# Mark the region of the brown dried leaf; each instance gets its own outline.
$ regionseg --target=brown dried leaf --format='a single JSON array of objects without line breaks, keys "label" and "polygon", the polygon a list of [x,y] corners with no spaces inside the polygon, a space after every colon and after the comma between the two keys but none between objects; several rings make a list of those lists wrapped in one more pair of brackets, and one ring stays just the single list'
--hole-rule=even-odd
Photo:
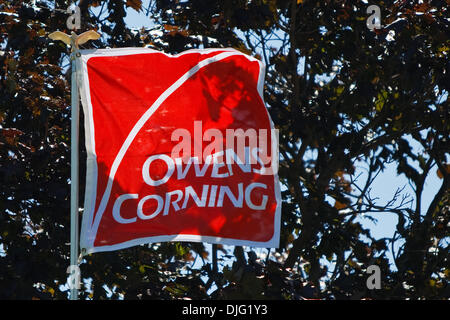
[{"label": "brown dried leaf", "polygon": [[139,12],[141,11],[142,7],[142,1],[140,0],[127,0],[126,2],[126,6],[129,7],[130,7]]}]

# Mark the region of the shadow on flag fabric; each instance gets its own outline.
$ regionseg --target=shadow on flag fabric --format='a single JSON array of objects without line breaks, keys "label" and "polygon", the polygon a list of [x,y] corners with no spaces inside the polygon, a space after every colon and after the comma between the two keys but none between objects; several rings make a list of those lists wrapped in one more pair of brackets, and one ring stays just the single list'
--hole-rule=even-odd
[{"label": "shadow on flag fabric", "polygon": [[259,60],[232,49],[216,49],[190,50],[177,55],[170,55],[147,48],[124,48],[118,49],[84,50],[78,59],[79,83],[84,114],[87,164],[84,212],[82,222],[80,245],[84,254],[115,250],[146,243],[170,241],[190,241],[261,247],[278,247],[280,230],[281,199],[278,175],[278,137],[264,103],[263,94],[265,67]]}]

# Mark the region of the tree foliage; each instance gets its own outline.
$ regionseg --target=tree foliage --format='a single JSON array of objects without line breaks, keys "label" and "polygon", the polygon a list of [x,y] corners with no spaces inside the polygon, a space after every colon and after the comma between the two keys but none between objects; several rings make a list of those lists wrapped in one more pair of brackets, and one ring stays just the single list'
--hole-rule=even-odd
[{"label": "tree foliage", "polygon": [[[177,53],[190,48],[213,47],[232,47],[260,58],[267,65],[265,102],[280,134],[280,179],[283,193],[281,245],[278,250],[254,252],[251,248],[212,246],[200,243],[161,243],[88,256],[80,263],[83,280],[81,299],[176,299],[186,297],[197,299],[286,299],[319,298],[356,299],[449,298],[449,184],[450,176],[449,143],[450,29],[448,1],[374,1],[381,9],[382,27],[371,32],[366,25],[368,4],[359,1],[265,0],[205,0],[189,1],[167,0],[80,0],[82,31],[97,29],[103,37],[87,45],[98,48],[134,46],[146,46],[170,53]],[[57,30],[65,31],[67,1],[28,1],[0,0],[0,298],[45,299],[67,299],[66,269],[69,264],[70,90],[70,69],[66,45],[48,39],[48,33]],[[370,190],[387,166],[395,166],[398,176],[406,179],[407,185],[399,185],[391,199],[377,199]],[[362,221],[379,213],[396,216],[398,222],[391,238],[375,238]],[[131,9],[153,21],[152,27],[135,30],[128,28],[124,19]],[[367,267],[374,264],[381,266],[382,289],[367,290]],[[440,185],[428,204],[421,203],[430,176],[437,177]],[[80,182],[83,199],[85,153],[82,149]],[[397,186],[399,179],[393,175],[390,182]]]}]

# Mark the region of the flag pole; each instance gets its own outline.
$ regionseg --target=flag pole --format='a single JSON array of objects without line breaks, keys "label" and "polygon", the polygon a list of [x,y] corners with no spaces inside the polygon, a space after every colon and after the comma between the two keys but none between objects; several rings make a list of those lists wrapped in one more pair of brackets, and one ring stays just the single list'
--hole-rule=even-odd
[{"label": "flag pole", "polygon": [[[77,270],[78,265],[79,247],[78,249],[79,239],[79,214],[78,210],[79,200],[79,94],[77,80],[77,62],[76,60],[80,55],[79,49],[75,42],[76,38],[72,34],[71,41],[72,50],[71,57],[71,127],[71,179],[70,214],[71,225],[70,240],[70,265]],[[70,287],[70,300],[78,300],[78,292],[79,274],[76,273],[75,283]]]},{"label": "flag pole", "polygon": [[60,31],[56,31],[50,34],[49,38],[53,40],[59,40],[71,46],[71,53],[70,57],[71,63],[71,158],[70,162],[71,166],[71,183],[70,206],[70,221],[71,225],[70,236],[70,266],[68,270],[71,274],[69,278],[70,300],[78,300],[78,289],[80,284],[79,257],[79,165],[79,97],[77,59],[81,56],[79,45],[83,44],[90,40],[96,40],[100,38],[100,34],[91,30],[78,35],[72,31],[70,36]]}]

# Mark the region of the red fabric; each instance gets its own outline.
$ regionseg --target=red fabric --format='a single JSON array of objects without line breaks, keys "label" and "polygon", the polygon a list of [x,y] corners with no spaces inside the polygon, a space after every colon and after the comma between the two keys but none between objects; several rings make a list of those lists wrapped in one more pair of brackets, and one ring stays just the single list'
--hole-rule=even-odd
[{"label": "red fabric", "polygon": [[[221,174],[230,174],[225,178],[211,177],[213,168],[211,163],[203,177],[195,175],[194,163],[191,165],[184,179],[178,179],[177,167],[167,181],[157,186],[151,186],[143,180],[143,165],[152,155],[166,155],[171,157],[173,149],[179,142],[171,138],[174,130],[184,128],[189,132],[194,145],[194,121],[201,121],[202,134],[212,128],[220,130],[226,143],[226,129],[265,129],[270,133],[271,123],[263,101],[257,89],[261,66],[258,61],[250,60],[245,55],[234,55],[201,68],[166,99],[139,130],[123,157],[114,176],[111,192],[104,212],[98,210],[106,189],[113,164],[123,144],[138,121],[163,93],[182,76],[200,62],[224,52],[217,50],[207,54],[193,53],[171,56],[156,52],[113,56],[94,56],[87,60],[87,74],[92,112],[97,170],[95,207],[93,211],[92,224],[98,214],[102,214],[94,242],[95,247],[112,246],[132,240],[151,237],[183,235],[203,236],[219,238],[266,242],[273,238],[275,230],[275,214],[279,201],[273,174],[266,175],[253,172],[243,172],[237,164],[232,164],[232,176],[225,165],[216,170]],[[263,197],[267,196],[267,203],[263,211],[250,208],[246,200],[242,201],[242,208],[234,206],[229,196],[225,193],[222,207],[209,207],[212,185],[217,186],[215,204],[221,186],[227,186],[237,198],[240,184],[244,193],[249,184],[257,182],[266,185],[266,189],[255,187],[250,194],[251,202],[257,205],[262,203]],[[137,217],[138,202],[147,195],[159,195],[164,201],[164,206],[160,213],[150,219],[144,220]],[[138,198],[125,200],[120,207],[120,215],[125,219],[138,218],[133,223],[119,223],[113,216],[113,207],[118,197],[125,194],[135,194]],[[204,185],[208,186],[206,206],[198,206],[190,197],[185,208],[181,208],[186,196],[186,188],[190,186],[201,199]],[[163,160],[154,160],[149,167],[149,176],[155,180],[164,176],[169,169]],[[166,193],[179,189],[184,195],[178,203],[180,210],[176,211],[172,203],[166,216],[164,212],[168,204]],[[149,215],[157,209],[157,203],[153,198],[143,204],[143,213]],[[202,151],[210,142],[205,140],[202,144]],[[260,164],[253,164],[252,168],[260,169]],[[271,145],[271,137],[269,133],[267,145]]]}]

